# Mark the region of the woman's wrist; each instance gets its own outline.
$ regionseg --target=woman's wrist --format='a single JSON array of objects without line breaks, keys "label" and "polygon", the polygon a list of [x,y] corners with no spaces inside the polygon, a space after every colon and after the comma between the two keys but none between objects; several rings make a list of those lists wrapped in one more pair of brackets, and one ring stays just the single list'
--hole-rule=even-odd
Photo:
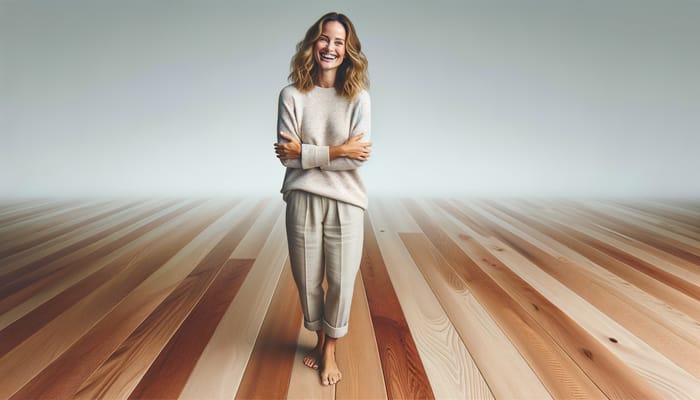
[{"label": "woman's wrist", "polygon": [[329,149],[329,160],[333,160],[337,158],[345,157],[346,155],[345,147],[344,145],[341,145],[337,146],[330,146]]}]

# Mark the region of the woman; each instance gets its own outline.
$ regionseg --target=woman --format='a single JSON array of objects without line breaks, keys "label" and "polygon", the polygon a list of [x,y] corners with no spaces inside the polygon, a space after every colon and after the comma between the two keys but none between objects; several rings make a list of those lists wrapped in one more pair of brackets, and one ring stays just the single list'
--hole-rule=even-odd
[{"label": "woman", "polygon": [[[303,40],[297,44],[296,52],[291,63],[290,84],[281,90],[279,97],[276,155],[287,168],[281,192],[286,203],[286,225],[290,262],[302,305],[305,328],[317,332],[317,345],[304,358],[304,365],[320,370],[322,385],[336,384],[342,377],[335,360],[335,341],[347,333],[352,294],[362,255],[364,213],[368,204],[366,190],[358,170],[370,157],[370,98],[368,92],[367,61],[353,25],[345,15],[333,12],[323,16],[308,29]],[[328,289],[325,299],[322,284],[325,269]]]}]

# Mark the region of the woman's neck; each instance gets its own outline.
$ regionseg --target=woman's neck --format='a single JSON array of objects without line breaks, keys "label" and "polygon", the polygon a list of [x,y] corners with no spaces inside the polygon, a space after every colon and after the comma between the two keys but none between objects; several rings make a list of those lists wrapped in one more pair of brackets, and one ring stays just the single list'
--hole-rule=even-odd
[{"label": "woman's neck", "polygon": [[319,71],[319,76],[318,74],[316,85],[322,87],[330,88],[335,86],[336,69],[330,70],[323,70]]}]

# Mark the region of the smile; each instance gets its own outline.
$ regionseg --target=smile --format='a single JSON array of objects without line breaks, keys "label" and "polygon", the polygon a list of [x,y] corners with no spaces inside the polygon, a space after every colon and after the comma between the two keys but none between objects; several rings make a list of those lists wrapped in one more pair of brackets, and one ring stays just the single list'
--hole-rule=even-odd
[{"label": "smile", "polygon": [[330,60],[331,61],[337,59],[337,56],[328,54],[321,54],[321,58],[326,60]]}]

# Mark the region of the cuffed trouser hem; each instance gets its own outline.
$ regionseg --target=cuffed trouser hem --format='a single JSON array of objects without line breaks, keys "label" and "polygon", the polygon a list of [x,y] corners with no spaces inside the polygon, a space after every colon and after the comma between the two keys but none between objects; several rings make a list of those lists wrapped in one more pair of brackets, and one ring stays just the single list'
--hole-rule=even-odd
[{"label": "cuffed trouser hem", "polygon": [[345,326],[341,327],[332,327],[327,321],[323,320],[323,327],[325,332],[327,336],[329,336],[333,338],[339,338],[346,335],[348,331],[348,325],[346,324]]},{"label": "cuffed trouser hem", "polygon": [[323,329],[323,325],[322,320],[318,320],[310,322],[304,319],[304,325],[308,330],[317,331]]}]

